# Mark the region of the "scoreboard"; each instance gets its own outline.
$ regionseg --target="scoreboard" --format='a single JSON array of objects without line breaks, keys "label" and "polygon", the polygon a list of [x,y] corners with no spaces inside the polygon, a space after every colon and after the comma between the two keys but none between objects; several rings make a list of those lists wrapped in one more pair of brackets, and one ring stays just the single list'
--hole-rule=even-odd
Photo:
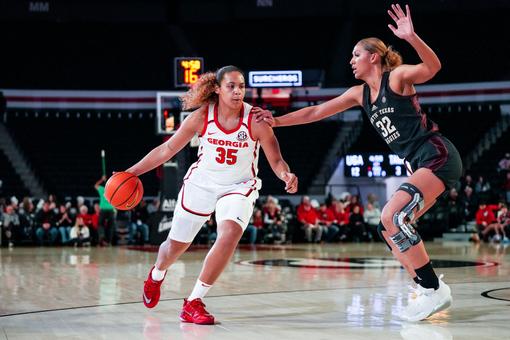
[{"label": "scoreboard", "polygon": [[409,174],[403,159],[394,154],[384,153],[360,153],[356,154],[346,154],[344,161],[344,177],[388,177],[395,176],[399,177],[404,176],[409,176]]},{"label": "scoreboard", "polygon": [[203,58],[197,57],[175,57],[174,60],[174,84],[176,88],[183,87],[188,87],[195,83],[204,70],[204,65]]}]

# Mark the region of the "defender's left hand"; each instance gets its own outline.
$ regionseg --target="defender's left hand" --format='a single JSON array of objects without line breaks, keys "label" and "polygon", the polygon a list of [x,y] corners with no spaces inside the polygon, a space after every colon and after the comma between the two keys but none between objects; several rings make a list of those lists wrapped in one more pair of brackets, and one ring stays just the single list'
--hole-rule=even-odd
[{"label": "defender's left hand", "polygon": [[390,24],[388,26],[393,32],[396,36],[402,39],[406,40],[414,35],[414,29],[411,17],[410,9],[408,5],[406,5],[406,14],[402,9],[399,4],[391,6],[392,10],[388,10],[388,13],[392,19],[393,19],[397,26],[397,28]]}]

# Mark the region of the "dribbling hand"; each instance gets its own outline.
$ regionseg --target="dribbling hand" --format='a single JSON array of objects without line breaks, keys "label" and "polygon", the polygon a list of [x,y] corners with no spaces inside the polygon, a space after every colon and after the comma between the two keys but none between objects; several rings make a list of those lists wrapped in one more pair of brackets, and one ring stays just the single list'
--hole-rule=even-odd
[{"label": "dribbling hand", "polygon": [[388,26],[396,36],[402,39],[406,40],[414,35],[414,29],[411,17],[410,9],[408,5],[406,5],[406,14],[402,9],[399,4],[391,6],[392,10],[388,10],[389,15],[395,22],[397,28],[390,24]]},{"label": "dribbling hand", "polygon": [[282,172],[281,174],[281,178],[285,183],[285,190],[289,193],[296,193],[298,189],[298,179],[296,175],[290,172]]},{"label": "dribbling hand", "polygon": [[264,121],[272,127],[276,124],[275,123],[274,118],[270,110],[265,110],[259,107],[253,107],[252,112],[255,116],[256,123],[257,122]]}]

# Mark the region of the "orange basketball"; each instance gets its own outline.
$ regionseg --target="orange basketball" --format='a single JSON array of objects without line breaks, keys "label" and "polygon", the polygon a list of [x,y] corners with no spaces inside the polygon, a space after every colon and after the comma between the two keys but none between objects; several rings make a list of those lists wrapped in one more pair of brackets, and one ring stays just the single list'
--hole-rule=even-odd
[{"label": "orange basketball", "polygon": [[117,209],[122,210],[129,210],[135,207],[142,200],[144,191],[142,183],[138,177],[128,172],[118,172],[109,178],[105,186],[105,190],[104,195],[108,202]]}]

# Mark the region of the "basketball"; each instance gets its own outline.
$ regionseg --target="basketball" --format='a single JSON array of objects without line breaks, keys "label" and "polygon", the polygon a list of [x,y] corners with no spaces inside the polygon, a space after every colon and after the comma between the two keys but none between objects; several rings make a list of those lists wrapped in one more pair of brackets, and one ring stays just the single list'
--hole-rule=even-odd
[{"label": "basketball", "polygon": [[142,183],[138,177],[128,172],[118,172],[109,178],[105,186],[105,197],[111,205],[120,210],[129,210],[135,207],[142,200],[144,191]]}]

